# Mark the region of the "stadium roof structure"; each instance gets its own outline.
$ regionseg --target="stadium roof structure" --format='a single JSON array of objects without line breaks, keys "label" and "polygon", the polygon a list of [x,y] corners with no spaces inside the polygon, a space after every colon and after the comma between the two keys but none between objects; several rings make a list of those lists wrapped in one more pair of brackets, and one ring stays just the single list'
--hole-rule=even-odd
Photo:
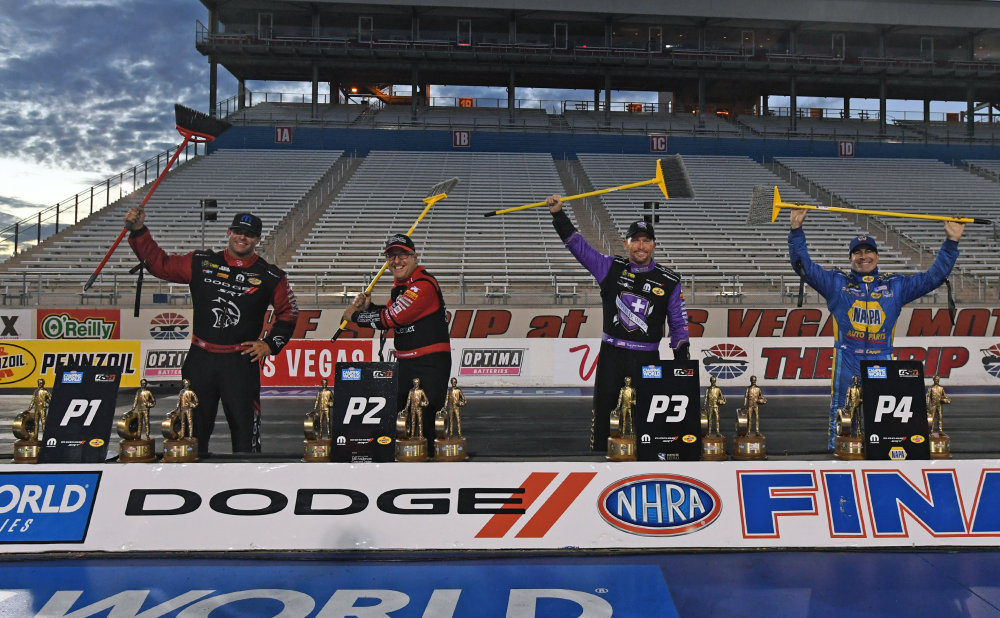
[{"label": "stadium roof structure", "polygon": [[768,95],[967,101],[1000,102],[1000,3],[987,0],[809,0],[791,3],[784,0],[693,2],[674,0],[630,0],[627,12],[613,10],[617,5],[589,0],[532,3],[521,0],[408,1],[373,0],[363,3],[316,0],[310,2],[242,0],[201,0],[209,10],[208,27],[198,23],[196,47],[212,64],[214,104],[216,70],[221,65],[239,80],[326,82],[338,89],[374,84],[433,84],[669,92],[697,106],[708,101],[751,100]]}]

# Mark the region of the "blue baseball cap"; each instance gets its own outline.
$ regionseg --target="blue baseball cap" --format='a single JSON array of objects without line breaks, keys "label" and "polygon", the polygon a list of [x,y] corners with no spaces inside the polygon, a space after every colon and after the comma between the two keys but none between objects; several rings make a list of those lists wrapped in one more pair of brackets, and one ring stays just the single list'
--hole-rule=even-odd
[{"label": "blue baseball cap", "polygon": [[878,248],[875,238],[868,235],[859,235],[851,240],[849,247],[849,254],[853,254],[858,247],[867,245],[878,254]]}]

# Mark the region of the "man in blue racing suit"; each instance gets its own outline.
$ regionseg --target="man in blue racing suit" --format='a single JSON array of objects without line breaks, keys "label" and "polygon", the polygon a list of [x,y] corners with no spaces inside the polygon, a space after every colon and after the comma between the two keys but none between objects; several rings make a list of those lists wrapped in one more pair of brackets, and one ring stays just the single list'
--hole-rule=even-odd
[{"label": "man in blue racing suit", "polygon": [[949,222],[944,223],[946,237],[934,262],[927,271],[907,276],[889,273],[880,273],[878,269],[879,253],[875,239],[864,234],[849,241],[850,273],[836,269],[824,269],[811,262],[802,225],[808,210],[793,208],[790,212],[791,229],[788,238],[790,262],[797,273],[826,300],[828,309],[835,322],[831,404],[829,420],[828,449],[834,450],[837,411],[844,406],[847,390],[854,376],[860,376],[860,361],[865,360],[889,360],[893,353],[893,329],[904,305],[938,288],[948,277],[958,257],[958,243],[964,230],[964,224]]}]

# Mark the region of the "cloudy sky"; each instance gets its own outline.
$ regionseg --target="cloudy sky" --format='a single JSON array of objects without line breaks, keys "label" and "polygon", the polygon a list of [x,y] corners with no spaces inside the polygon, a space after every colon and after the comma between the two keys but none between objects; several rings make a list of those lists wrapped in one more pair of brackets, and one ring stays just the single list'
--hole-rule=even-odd
[{"label": "cloudy sky", "polygon": [[[194,47],[195,21],[206,22],[207,10],[196,0],[0,0],[0,226],[38,212],[181,143],[174,125],[173,102],[207,112],[208,100],[208,62]],[[309,93],[309,84],[250,84],[249,89]],[[236,80],[219,68],[219,99],[236,94]],[[561,98],[557,93],[518,91],[519,98]],[[434,96],[455,96],[457,89],[445,88],[431,90]],[[614,100],[641,100],[624,94]],[[504,97],[502,89],[488,96]],[[655,93],[645,93],[647,100],[655,100]],[[820,106],[802,100],[800,106]]]}]

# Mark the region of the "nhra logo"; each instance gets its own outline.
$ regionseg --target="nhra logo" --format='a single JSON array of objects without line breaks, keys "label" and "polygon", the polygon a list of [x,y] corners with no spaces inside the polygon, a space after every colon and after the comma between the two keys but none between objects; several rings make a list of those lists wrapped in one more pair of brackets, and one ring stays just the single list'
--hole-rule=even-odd
[{"label": "nhra logo", "polygon": [[68,371],[63,373],[62,379],[62,383],[66,384],[75,383],[83,383],[83,373],[75,371]]},{"label": "nhra logo", "polygon": [[345,381],[361,381],[361,373],[360,369],[354,368],[344,368],[341,373],[341,379]]},{"label": "nhra logo", "polygon": [[870,379],[887,379],[887,368],[883,366],[872,366],[867,368],[867,377]]},{"label": "nhra logo", "polygon": [[689,477],[667,474],[645,474],[626,478],[614,483],[603,490],[597,503],[601,517],[613,527],[632,534],[648,536],[674,536],[693,532],[712,524],[721,512],[721,499],[718,493],[705,483]]},{"label": "nhra logo", "polygon": [[155,340],[175,340],[186,339],[189,334],[190,323],[184,315],[172,312],[168,312],[156,315],[150,322],[149,334]]},{"label": "nhra logo", "polygon": [[[75,473],[0,473],[0,517],[5,518],[5,525],[0,530],[0,543],[82,543],[85,539],[100,478],[100,472],[82,472]],[[14,525],[6,522],[19,522]]]},{"label": "nhra logo", "polygon": [[748,363],[748,355],[739,345],[725,343],[713,346],[702,352],[705,356],[702,360],[704,367],[710,375],[720,379],[731,379],[740,377],[746,372]]},{"label": "nhra logo", "polygon": [[915,369],[899,369],[898,372],[899,377],[904,378],[914,378],[919,377],[919,371]]},{"label": "nhra logo", "polygon": [[662,378],[662,366],[649,365],[651,366],[643,366],[641,369],[641,374],[642,378],[647,379],[657,379]]}]

